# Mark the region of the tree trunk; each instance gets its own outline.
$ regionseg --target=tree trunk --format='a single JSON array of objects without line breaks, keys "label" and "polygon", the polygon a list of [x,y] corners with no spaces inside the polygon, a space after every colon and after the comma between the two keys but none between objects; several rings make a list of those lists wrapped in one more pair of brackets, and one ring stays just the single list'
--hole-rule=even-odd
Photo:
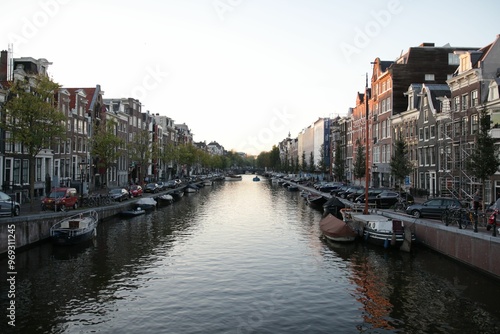
[{"label": "tree trunk", "polygon": [[30,205],[30,209],[33,210],[34,206],[34,200],[33,202],[34,196],[35,174],[35,167],[36,157],[31,155],[30,156],[28,160],[29,160],[29,189]]}]

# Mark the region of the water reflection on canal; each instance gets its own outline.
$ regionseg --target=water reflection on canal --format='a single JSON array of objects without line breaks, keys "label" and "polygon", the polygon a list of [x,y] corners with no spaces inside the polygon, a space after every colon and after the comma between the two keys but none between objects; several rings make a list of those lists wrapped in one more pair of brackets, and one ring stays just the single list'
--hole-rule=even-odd
[{"label": "water reflection on canal", "polygon": [[[9,327],[5,316],[0,326],[1,333],[244,333],[499,333],[500,321],[498,282],[425,249],[417,248],[411,253],[387,252],[380,248],[362,244],[326,245],[319,238],[318,224],[322,212],[308,206],[298,193],[291,192],[264,179],[260,182],[252,182],[252,176],[245,176],[242,181],[218,183],[195,194],[186,195],[178,202],[147,215],[128,219],[113,219],[100,223],[95,244],[76,248],[60,248],[47,243],[17,254],[16,311],[16,329]],[[2,310],[7,308],[6,270],[2,270]],[[6,261],[1,259],[2,268],[6,268]]]}]

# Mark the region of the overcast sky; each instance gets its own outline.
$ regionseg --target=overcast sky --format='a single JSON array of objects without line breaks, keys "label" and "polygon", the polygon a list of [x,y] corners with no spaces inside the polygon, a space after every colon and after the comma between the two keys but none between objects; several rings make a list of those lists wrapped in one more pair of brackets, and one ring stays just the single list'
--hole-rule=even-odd
[{"label": "overcast sky", "polygon": [[253,154],[269,150],[290,133],[294,138],[303,129],[321,117],[344,115],[355,105],[356,93],[364,91],[366,73],[371,74],[371,62],[378,57],[384,60],[393,60],[410,47],[426,42],[442,45],[481,47],[492,42],[500,32],[500,1],[414,1],[254,0],[119,0],[86,0],[2,0],[0,7],[0,49],[7,49],[12,42],[15,57],[45,58],[54,64],[48,69],[54,80],[65,87],[95,87],[98,83],[105,92],[104,98],[134,97],[142,101],[144,111],[171,117],[177,123],[186,123],[194,134],[194,141],[217,141],[226,148]]}]

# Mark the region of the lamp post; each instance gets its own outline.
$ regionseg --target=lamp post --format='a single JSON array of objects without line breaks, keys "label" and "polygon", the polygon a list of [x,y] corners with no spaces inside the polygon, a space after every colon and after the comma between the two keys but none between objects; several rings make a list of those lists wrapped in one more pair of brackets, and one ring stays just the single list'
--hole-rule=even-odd
[{"label": "lamp post", "polygon": [[80,206],[82,206],[83,202],[83,190],[84,176],[83,172],[85,168],[86,164],[86,163],[82,161],[83,162],[79,163],[80,175]]}]

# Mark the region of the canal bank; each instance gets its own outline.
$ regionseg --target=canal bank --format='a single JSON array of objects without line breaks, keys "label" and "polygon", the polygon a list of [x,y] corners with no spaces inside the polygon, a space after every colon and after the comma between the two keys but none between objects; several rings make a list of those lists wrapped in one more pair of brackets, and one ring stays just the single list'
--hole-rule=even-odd
[{"label": "canal bank", "polygon": [[[100,223],[105,220],[115,216],[135,203],[140,198],[135,198],[120,202],[115,202],[109,205],[89,208],[80,208],[76,210],[60,211],[40,211],[40,204],[34,204],[32,209],[25,207],[20,216],[14,217],[0,218],[0,257],[6,256],[9,244],[12,245],[13,241],[9,236],[15,230],[15,244],[16,250],[21,251],[40,242],[47,240],[50,236],[50,227],[61,220],[74,214],[80,212],[90,209],[95,210],[98,214]],[[185,185],[178,188],[161,192],[153,195],[144,194],[143,197],[157,197],[166,194],[170,194],[176,191],[184,191]]]},{"label": "canal bank", "polygon": [[[395,212],[391,210],[383,210],[379,209],[375,212],[381,215],[404,221],[406,226],[410,225],[417,238],[417,243],[449,257],[482,272],[492,276],[497,279],[500,279],[500,264],[495,255],[500,252],[500,236],[495,237],[482,226],[476,234],[470,229],[459,229],[455,226],[445,226],[441,221],[428,219],[415,218],[405,214]],[[331,198],[330,194],[320,192],[312,188],[297,184],[300,189],[324,196],[327,199]]]}]

